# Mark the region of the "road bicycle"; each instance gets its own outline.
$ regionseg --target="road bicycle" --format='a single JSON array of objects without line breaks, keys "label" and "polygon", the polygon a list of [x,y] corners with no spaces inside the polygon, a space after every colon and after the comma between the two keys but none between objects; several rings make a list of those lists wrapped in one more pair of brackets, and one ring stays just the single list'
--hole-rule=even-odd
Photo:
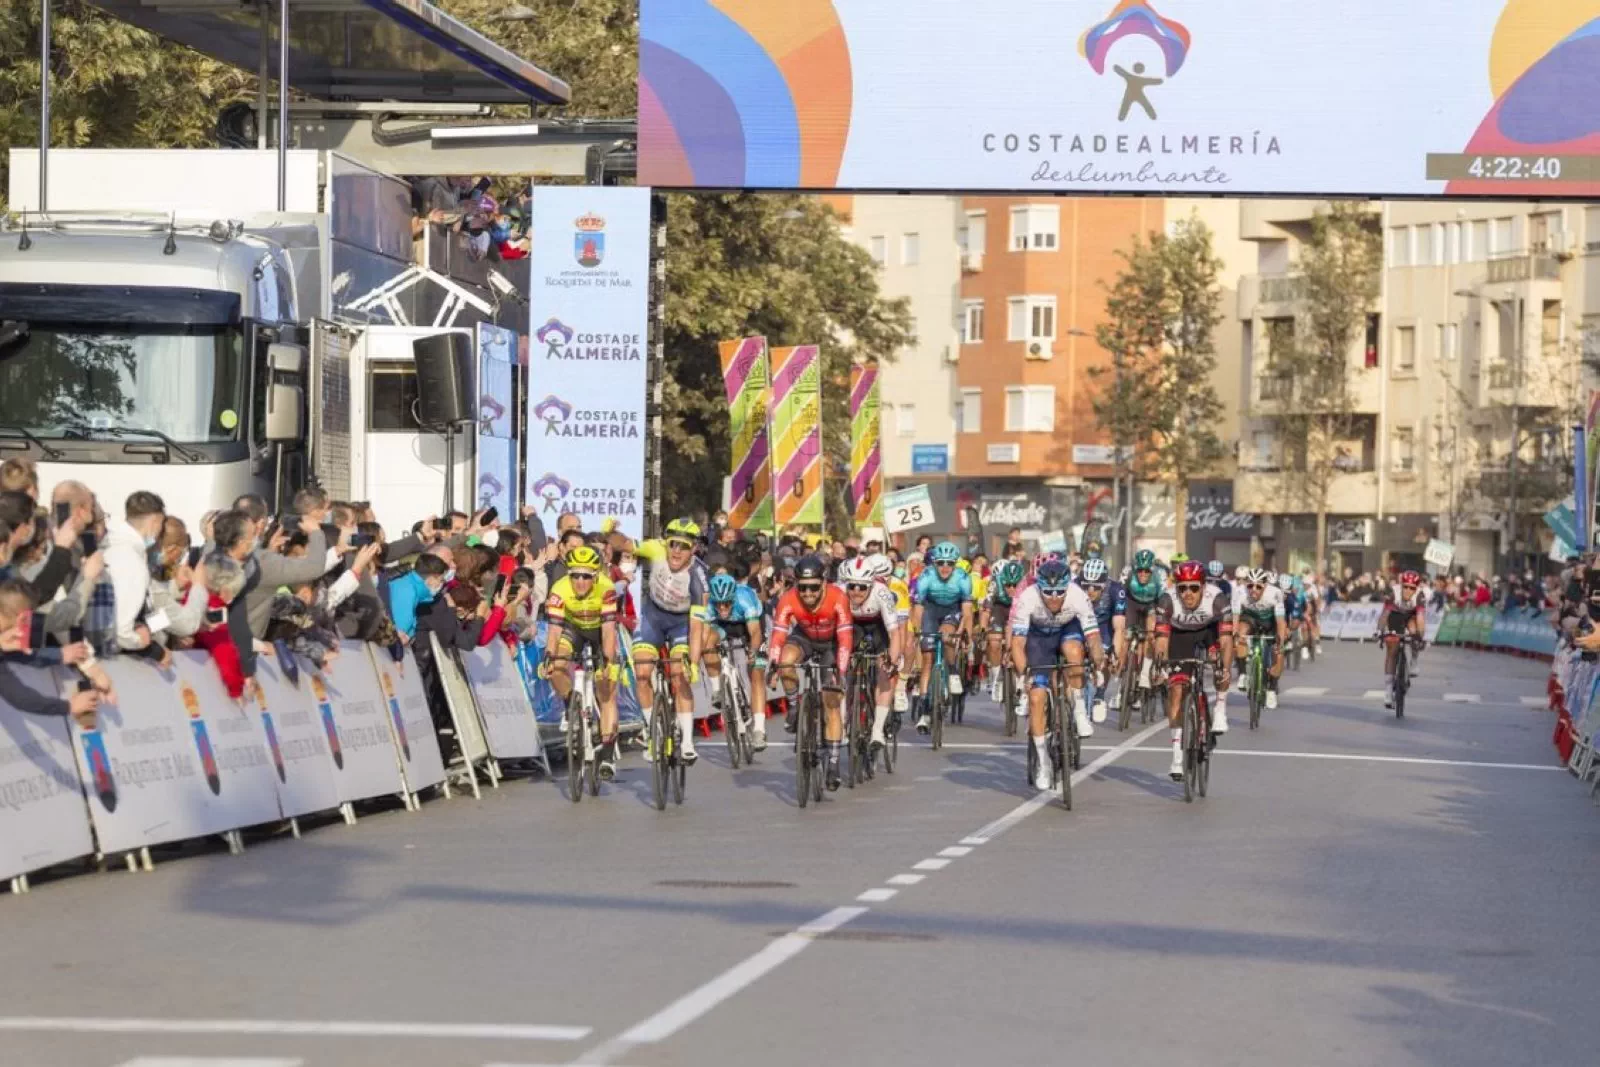
[{"label": "road bicycle", "polygon": [[874,761],[870,751],[871,726],[875,705],[881,653],[874,651],[855,651],[852,656],[847,680],[844,705],[845,735],[844,756],[848,765],[841,770],[844,781],[850,789],[874,777]]},{"label": "road bicycle", "polygon": [[[676,805],[683,805],[685,791],[687,766],[681,758],[683,739],[677,725],[676,706],[671,692],[672,686],[664,671],[658,671],[653,689],[654,696],[647,726],[648,736],[648,752],[651,758],[653,798],[657,810],[665,810],[669,791]],[[689,664],[685,654],[680,657],[680,668],[687,678]]]},{"label": "road bicycle", "polygon": [[[568,797],[574,803],[580,802],[586,786],[591,797],[599,794],[599,779],[596,737],[598,732],[599,710],[593,683],[595,668],[592,648],[585,644],[572,675],[572,685],[561,724],[566,746],[568,775]],[[571,657],[551,657],[551,663],[571,663]]]},{"label": "road bicycle", "polygon": [[1142,723],[1148,723],[1150,716],[1148,701],[1151,689],[1140,683],[1143,670],[1145,634],[1137,629],[1127,633],[1128,652],[1123,665],[1119,690],[1119,704],[1118,727],[1120,732],[1125,732],[1131,724],[1134,707],[1139,706]]},{"label": "road bicycle", "polygon": [[933,657],[928,686],[928,712],[930,716],[930,739],[932,749],[937,750],[943,745],[943,725],[948,715],[954,723],[965,703],[965,685],[960,695],[952,693],[949,682],[954,670],[963,663],[966,638],[964,633],[958,632],[952,639],[956,645],[955,661],[947,671],[945,653],[945,641],[942,636],[934,644]]},{"label": "road bicycle", "polygon": [[1211,732],[1211,713],[1204,685],[1204,673],[1213,666],[1208,660],[1184,659],[1168,662],[1167,684],[1184,683],[1181,711],[1185,802],[1192,802],[1197,795],[1203,798],[1207,795],[1212,750],[1216,741]]},{"label": "road bicycle", "polygon": [[824,664],[816,658],[809,658],[791,668],[798,672],[800,682],[794,745],[796,774],[796,793],[798,806],[803,809],[812,801],[820,803],[823,797],[827,754],[823,738],[824,710],[823,706]]},{"label": "road bicycle", "polygon": [[722,667],[718,682],[718,703],[723,721],[723,730],[731,768],[736,771],[742,765],[752,765],[754,758],[753,718],[748,691],[750,674],[747,642],[725,637],[723,644]]},{"label": "road bicycle", "polygon": [[[1063,662],[1052,666],[1028,670],[1029,677],[1042,673],[1051,674],[1050,683],[1046,688],[1046,751],[1052,771],[1052,790],[1059,790],[1065,810],[1072,810],[1072,772],[1081,767],[1081,740],[1077,733],[1074,717],[1069,711],[1065,677],[1071,666]],[[1039,753],[1030,738],[1027,748],[1027,780],[1031,787],[1037,777]]]},{"label": "road bicycle", "polygon": [[1410,684],[1412,652],[1420,650],[1421,642],[1415,635],[1409,633],[1402,636],[1396,659],[1394,679],[1394,704],[1395,716],[1398,720],[1404,717],[1405,700]]},{"label": "road bicycle", "polygon": [[1252,634],[1249,639],[1249,649],[1246,668],[1247,687],[1249,707],[1249,726],[1252,731],[1258,729],[1269,683],[1269,666],[1276,637]]}]

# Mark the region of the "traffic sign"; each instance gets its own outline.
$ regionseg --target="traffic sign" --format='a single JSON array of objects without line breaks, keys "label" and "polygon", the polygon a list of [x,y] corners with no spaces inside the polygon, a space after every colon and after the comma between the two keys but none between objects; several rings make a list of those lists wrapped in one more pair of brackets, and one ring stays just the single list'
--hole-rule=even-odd
[{"label": "traffic sign", "polygon": [[921,485],[898,490],[887,494],[883,499],[885,528],[890,532],[899,532],[932,525],[936,522],[928,486]]}]

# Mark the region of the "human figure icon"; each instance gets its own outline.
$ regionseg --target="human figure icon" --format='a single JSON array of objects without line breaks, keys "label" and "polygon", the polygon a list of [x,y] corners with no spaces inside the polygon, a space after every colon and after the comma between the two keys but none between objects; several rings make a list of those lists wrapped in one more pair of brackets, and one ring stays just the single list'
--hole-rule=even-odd
[{"label": "human figure icon", "polygon": [[1146,66],[1141,62],[1136,62],[1131,72],[1118,65],[1113,68],[1117,74],[1124,78],[1127,86],[1118,117],[1119,121],[1125,121],[1135,103],[1143,107],[1151,120],[1157,119],[1156,113],[1146,94],[1147,88],[1164,83],[1164,78],[1145,77]]}]

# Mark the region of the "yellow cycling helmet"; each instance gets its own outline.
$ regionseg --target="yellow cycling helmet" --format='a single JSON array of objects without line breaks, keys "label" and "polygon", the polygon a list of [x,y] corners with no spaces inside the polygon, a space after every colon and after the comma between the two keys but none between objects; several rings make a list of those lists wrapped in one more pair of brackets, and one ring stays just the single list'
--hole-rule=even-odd
[{"label": "yellow cycling helmet", "polygon": [[679,518],[669,522],[665,530],[665,537],[681,537],[691,541],[697,540],[701,533],[701,529],[693,520],[686,518]]},{"label": "yellow cycling helmet", "polygon": [[957,565],[959,569],[970,574],[972,569],[970,561],[964,558],[957,560]]},{"label": "yellow cycling helmet", "polygon": [[569,572],[599,573],[603,566],[602,558],[596,550],[586,545],[580,545],[570,550],[564,557],[564,562]]}]

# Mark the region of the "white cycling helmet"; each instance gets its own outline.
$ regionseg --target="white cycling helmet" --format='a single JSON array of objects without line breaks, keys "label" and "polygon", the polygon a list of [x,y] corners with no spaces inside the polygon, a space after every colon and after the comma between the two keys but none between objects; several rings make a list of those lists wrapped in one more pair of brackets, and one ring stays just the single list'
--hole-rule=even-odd
[{"label": "white cycling helmet", "polygon": [[867,565],[873,577],[879,580],[887,579],[893,573],[894,565],[890,558],[883,554],[874,554],[866,557]]},{"label": "white cycling helmet", "polygon": [[846,583],[869,584],[875,580],[875,575],[868,557],[858,555],[842,564],[839,570],[839,581]]},{"label": "white cycling helmet", "polygon": [[1280,589],[1286,592],[1290,591],[1293,587],[1293,576],[1287,573],[1278,575],[1277,582]]},{"label": "white cycling helmet", "polygon": [[1264,569],[1257,568],[1253,569],[1247,569],[1247,574],[1243,577],[1247,584],[1259,584],[1264,586],[1271,584],[1270,573]]},{"label": "white cycling helmet", "polygon": [[1250,580],[1251,569],[1246,565],[1241,565],[1236,568],[1234,577],[1238,581],[1246,581]]}]

